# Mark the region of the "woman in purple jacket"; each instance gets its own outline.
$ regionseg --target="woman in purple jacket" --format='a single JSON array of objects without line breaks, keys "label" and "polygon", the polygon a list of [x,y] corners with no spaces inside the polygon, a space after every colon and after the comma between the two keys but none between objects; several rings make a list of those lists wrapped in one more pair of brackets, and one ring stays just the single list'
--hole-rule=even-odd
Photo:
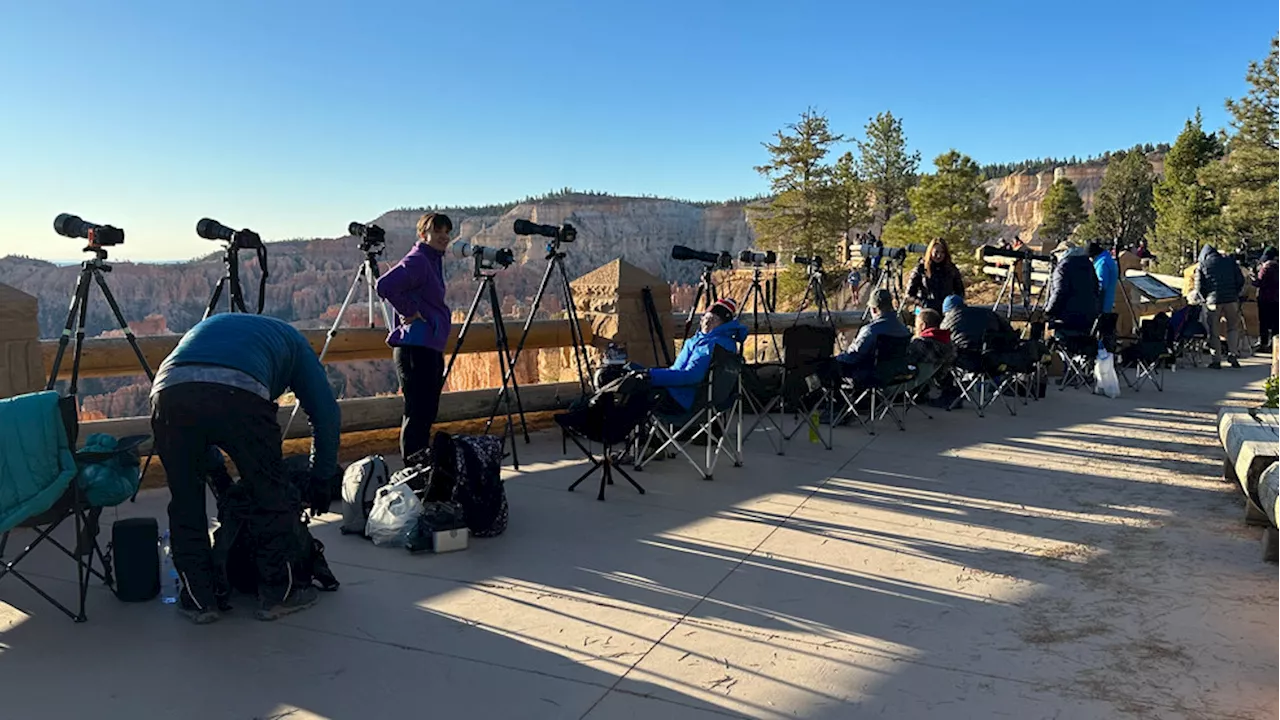
[{"label": "woman in purple jacket", "polygon": [[446,302],[442,263],[452,229],[451,219],[440,213],[426,213],[417,223],[418,241],[402,260],[381,276],[377,283],[377,292],[396,311],[396,326],[389,333],[387,342],[392,348],[397,373],[403,390],[404,406],[400,444],[402,456],[408,462],[420,452],[429,448],[431,429],[438,412],[440,394],[444,383],[444,350],[451,328],[451,314]]}]

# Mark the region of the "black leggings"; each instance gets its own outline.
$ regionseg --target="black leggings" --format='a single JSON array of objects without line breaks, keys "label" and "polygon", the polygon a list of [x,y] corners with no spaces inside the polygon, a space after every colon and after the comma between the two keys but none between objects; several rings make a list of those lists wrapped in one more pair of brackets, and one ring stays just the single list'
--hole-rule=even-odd
[{"label": "black leggings", "polygon": [[430,447],[432,427],[438,414],[440,396],[444,382],[444,359],[441,352],[421,346],[402,346],[394,348],[393,353],[397,374],[403,390],[404,407],[400,441],[401,455],[406,461],[417,453]]}]

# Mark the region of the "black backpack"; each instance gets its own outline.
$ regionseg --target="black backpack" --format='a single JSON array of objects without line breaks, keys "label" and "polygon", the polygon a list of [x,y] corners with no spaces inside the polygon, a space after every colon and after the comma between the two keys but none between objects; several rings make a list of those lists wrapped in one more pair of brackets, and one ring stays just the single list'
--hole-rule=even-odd
[{"label": "black backpack", "polygon": [[439,431],[433,439],[432,450],[434,465],[425,500],[429,502],[453,501],[461,506],[466,524],[473,537],[493,537],[504,533],[508,523],[508,506],[504,484],[501,478],[502,439],[492,436],[451,435]]}]

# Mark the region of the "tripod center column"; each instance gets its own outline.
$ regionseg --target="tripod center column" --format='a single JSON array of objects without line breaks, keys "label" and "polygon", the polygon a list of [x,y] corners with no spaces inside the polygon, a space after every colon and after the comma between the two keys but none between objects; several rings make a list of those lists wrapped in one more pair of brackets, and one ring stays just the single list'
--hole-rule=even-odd
[{"label": "tripod center column", "polygon": [[47,378],[39,342],[38,303],[36,298],[12,287],[0,283],[0,398],[6,398],[44,389]]}]

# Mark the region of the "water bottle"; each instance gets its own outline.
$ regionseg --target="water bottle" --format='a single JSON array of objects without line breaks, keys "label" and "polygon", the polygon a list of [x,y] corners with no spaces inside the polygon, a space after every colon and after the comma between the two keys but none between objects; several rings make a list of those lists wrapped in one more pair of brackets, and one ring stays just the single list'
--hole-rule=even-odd
[{"label": "water bottle", "polygon": [[160,556],[160,593],[161,601],[165,604],[174,604],[178,602],[179,588],[179,581],[178,574],[172,560],[171,553],[170,534],[167,529],[161,538],[159,550]]}]

